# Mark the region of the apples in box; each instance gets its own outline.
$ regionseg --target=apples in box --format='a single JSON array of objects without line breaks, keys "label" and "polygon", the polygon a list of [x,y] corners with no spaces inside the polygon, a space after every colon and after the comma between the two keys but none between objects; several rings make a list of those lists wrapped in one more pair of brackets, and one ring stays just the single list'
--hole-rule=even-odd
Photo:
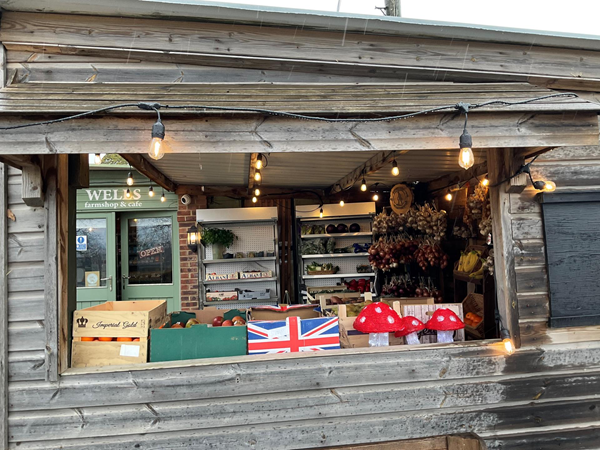
[{"label": "apples in box", "polygon": [[[234,309],[227,311],[209,307],[202,310],[171,313],[168,321],[163,328],[150,330],[150,362],[170,361],[244,355],[247,353],[247,330],[245,325],[233,326],[212,326],[222,320],[231,322],[235,317],[240,316],[243,320],[246,311]],[[189,326],[189,328],[172,328],[177,322],[187,325],[190,320],[197,320],[199,324]]]},{"label": "apples in box", "polygon": [[238,291],[228,291],[226,292],[206,292],[206,299],[208,302],[221,301],[233,301],[238,300]]}]

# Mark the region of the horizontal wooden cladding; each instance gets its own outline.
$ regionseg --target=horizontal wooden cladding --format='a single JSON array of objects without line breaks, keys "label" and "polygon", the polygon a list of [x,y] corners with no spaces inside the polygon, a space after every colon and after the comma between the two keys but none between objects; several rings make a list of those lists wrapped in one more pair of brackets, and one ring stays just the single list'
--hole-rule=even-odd
[{"label": "horizontal wooden cladding", "polygon": [[45,371],[44,367],[45,359],[45,353],[42,349],[35,351],[22,351],[9,353],[8,358],[9,379],[11,382],[22,381],[26,381],[45,380]]},{"label": "horizontal wooden cladding", "polygon": [[[483,408],[465,408],[433,411],[429,410],[420,411],[381,413],[373,404],[366,415],[353,414],[346,408],[346,416],[326,419],[314,416],[318,414],[313,407],[310,419],[265,423],[215,429],[200,429],[187,427],[179,431],[150,432],[120,436],[106,426],[103,437],[85,438],[86,429],[91,426],[84,411],[68,412],[77,416],[72,427],[76,434],[79,429],[82,436],[70,441],[65,435],[59,440],[51,440],[50,436],[58,434],[58,429],[47,437],[38,434],[35,424],[43,423],[45,417],[32,417],[31,433],[27,435],[28,441],[35,432],[41,441],[22,443],[13,434],[14,427],[11,422],[11,434],[12,448],[32,449],[52,447],[74,449],[124,448],[164,449],[170,447],[192,447],[201,443],[204,448],[248,447],[270,449],[309,448],[364,442],[366,435],[371,442],[427,437],[433,435],[486,431],[492,429],[497,433],[528,427],[576,425],[596,422],[600,414],[599,401],[593,396],[573,401],[541,402]],[[151,410],[147,412],[146,423],[156,422],[156,428],[161,427],[160,412]],[[118,428],[127,427],[126,421],[122,420]],[[228,417],[237,417],[238,413],[229,413]],[[74,432],[65,430],[67,436]],[[46,430],[52,430],[52,426],[46,426]],[[11,414],[9,424],[15,417]],[[184,426],[186,420],[180,420]],[[149,416],[155,414],[154,419]]]},{"label": "horizontal wooden cladding", "polygon": [[543,239],[543,222],[541,216],[532,214],[531,215],[513,216],[512,221],[512,235],[514,240],[520,240]]},{"label": "horizontal wooden cladding", "polygon": [[221,57],[232,62],[237,58],[262,59],[266,54],[272,59],[306,61],[334,61],[338,63],[355,64],[406,66],[416,69],[435,71],[450,70],[513,75],[522,77],[538,75],[542,78],[562,77],[568,80],[582,78],[597,79],[600,68],[600,53],[592,51],[570,50],[529,45],[513,45],[438,39],[405,38],[349,33],[317,31],[293,28],[160,20],[49,14],[4,12],[0,40],[5,43],[50,43],[61,46],[102,47],[122,50],[123,55],[136,50],[161,53],[176,52]]},{"label": "horizontal wooden cladding", "polygon": [[545,244],[543,239],[535,239],[527,240],[523,239],[514,241],[514,251],[515,265],[517,268],[525,266],[545,266],[546,262],[545,251]]},{"label": "horizontal wooden cladding", "polygon": [[24,233],[43,232],[44,228],[44,212],[43,208],[33,208],[29,207],[24,204],[11,204],[10,209],[14,216],[14,220],[9,218],[8,223],[8,228],[9,236],[15,234]]},{"label": "horizontal wooden cladding", "polygon": [[584,188],[596,186],[600,186],[600,159],[593,161],[586,161],[585,163],[577,162],[573,163],[563,162],[535,164],[531,166],[532,177],[536,180],[550,180],[555,182],[562,189],[571,187]]},{"label": "horizontal wooden cladding", "polygon": [[[356,124],[303,121],[279,117],[236,118],[225,114],[221,117],[169,118],[164,120],[168,142],[175,153],[237,153],[290,152],[390,150],[450,149],[457,148],[464,121],[458,114],[442,114],[419,116],[407,120]],[[98,117],[90,119],[81,119],[55,125],[5,131],[1,132],[5,152],[16,154],[82,153],[103,153],[107,147],[118,148],[120,153],[146,153],[154,118],[132,118]],[[485,113],[473,115],[469,122],[469,130],[477,148],[518,147],[527,147],[545,145],[571,145],[582,142],[598,142],[598,119],[594,112],[551,114],[506,113]],[[0,125],[5,126],[27,123],[27,119],[7,117],[0,120]]]},{"label": "horizontal wooden cladding", "polygon": [[523,433],[519,433],[504,435],[492,438],[486,439],[486,443],[488,450],[502,450],[506,449],[517,450],[526,450],[537,449],[550,450],[581,449],[593,449],[600,448],[600,426],[596,423],[589,427],[584,424],[580,426],[573,426],[568,428],[562,427],[558,430],[528,430]]},{"label": "horizontal wooden cladding", "polygon": [[515,269],[516,275],[517,293],[526,293],[530,292],[543,293],[548,291],[548,280],[547,271],[545,265],[541,265],[536,267],[523,267]]},{"label": "horizontal wooden cladding", "polygon": [[544,293],[542,294],[536,293],[532,294],[524,293],[517,293],[518,298],[519,314],[520,319],[535,319],[546,320],[549,315],[549,299],[548,294]]},{"label": "horizontal wooden cladding", "polygon": [[25,322],[10,322],[8,327],[9,345],[9,352],[39,350],[45,349],[45,334],[43,321],[35,320]]},{"label": "horizontal wooden cladding", "polygon": [[[0,90],[0,112],[23,113],[47,112],[52,113],[66,113],[81,112],[122,103],[157,102],[174,106],[196,105],[268,109],[288,112],[329,114],[376,113],[400,114],[465,102],[473,105],[499,99],[510,102],[524,101],[554,93],[551,91],[532,87],[526,84],[510,83],[484,84],[422,83],[390,83],[383,84],[359,83],[313,83],[309,84],[295,83],[262,84],[250,83],[187,83],[161,84],[119,83],[115,84],[93,83],[30,83],[13,85]],[[477,112],[496,110],[557,112],[586,110],[599,111],[600,106],[578,98],[552,98],[539,101],[511,106],[492,105],[478,108]],[[197,110],[182,109],[177,114],[198,114]],[[136,107],[128,107],[122,111],[138,113],[144,112]]]},{"label": "horizontal wooden cladding", "polygon": [[[600,373],[590,373],[582,375],[564,374],[544,377],[508,379],[468,383],[458,382],[383,384],[367,387],[318,390],[308,393],[294,392],[208,401],[184,401],[105,407],[66,409],[50,413],[46,411],[11,413],[9,421],[12,442],[61,439],[90,439],[108,435],[117,436],[148,434],[160,439],[159,433],[215,429],[223,426],[238,427],[268,423],[299,423],[316,419],[327,422],[345,417],[408,413],[402,426],[410,433],[417,421],[441,419],[451,413],[460,414],[457,408],[470,410],[468,415],[480,414],[483,419],[470,425],[480,428],[462,428],[455,421],[448,432],[471,430],[476,432],[486,430],[491,417],[495,417],[495,430],[500,431],[515,423],[511,420],[520,420],[519,427],[538,426],[552,425],[551,409],[556,407],[552,400],[574,397],[585,397],[600,388]],[[529,407],[531,413],[510,419],[509,410],[516,414]],[[589,406],[592,400],[581,404]],[[580,408],[579,413],[584,413],[586,409]],[[422,428],[419,434],[427,432]]]},{"label": "horizontal wooden cladding", "polygon": [[535,161],[539,163],[551,162],[574,161],[578,160],[583,166],[586,161],[596,161],[600,160],[600,145],[592,145],[590,146],[562,147],[553,149],[540,155]]},{"label": "horizontal wooden cladding", "polygon": [[[251,396],[266,393],[285,393],[291,390],[306,391],[370,385],[373,379],[384,380],[388,383],[400,383],[417,381],[421,383],[451,379],[473,379],[480,377],[550,372],[554,370],[576,370],[600,366],[600,343],[571,344],[563,348],[521,350],[508,359],[499,346],[487,347],[430,349],[406,352],[354,352],[350,354],[301,358],[278,359],[266,358],[260,361],[166,368],[161,368],[164,364],[153,364],[139,370],[62,376],[60,383],[21,383],[10,386],[10,411],[42,410],[179,401],[221,399],[246,395]],[[31,397],[39,400],[34,403],[30,402]]]}]

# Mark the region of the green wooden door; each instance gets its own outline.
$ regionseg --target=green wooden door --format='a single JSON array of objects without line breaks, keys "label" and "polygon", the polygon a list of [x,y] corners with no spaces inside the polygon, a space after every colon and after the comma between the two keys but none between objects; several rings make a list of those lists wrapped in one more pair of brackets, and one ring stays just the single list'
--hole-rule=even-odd
[{"label": "green wooden door", "polygon": [[116,258],[116,246],[115,213],[77,213],[76,225],[77,250],[76,254],[77,270],[77,309],[85,308],[109,301],[115,301],[117,297]]},{"label": "green wooden door", "polygon": [[125,213],[121,214],[121,266],[122,286],[121,299],[126,300],[167,299],[168,312],[180,310],[179,274],[179,244],[176,212],[168,211],[156,212]]}]

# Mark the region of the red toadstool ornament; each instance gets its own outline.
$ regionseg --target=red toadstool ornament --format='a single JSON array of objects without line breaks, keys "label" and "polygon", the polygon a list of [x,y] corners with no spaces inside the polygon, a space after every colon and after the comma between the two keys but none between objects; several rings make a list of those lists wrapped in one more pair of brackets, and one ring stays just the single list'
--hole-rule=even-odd
[{"label": "red toadstool ornament", "polygon": [[365,333],[369,333],[369,346],[389,346],[389,333],[401,330],[405,327],[399,315],[388,305],[382,302],[375,302],[364,307],[359,315],[354,322],[354,328],[358,331]]},{"label": "red toadstool ornament", "polygon": [[454,342],[453,336],[455,330],[464,328],[464,324],[458,316],[454,312],[449,309],[442,308],[436,310],[429,321],[424,325],[428,329],[437,331],[437,339],[438,343],[450,343]]},{"label": "red toadstool ornament", "polygon": [[420,343],[418,335],[418,332],[424,329],[425,326],[420,320],[413,316],[407,316],[403,318],[404,330],[397,331],[395,334],[396,337],[400,337],[405,336],[406,342],[409,345],[414,345]]}]

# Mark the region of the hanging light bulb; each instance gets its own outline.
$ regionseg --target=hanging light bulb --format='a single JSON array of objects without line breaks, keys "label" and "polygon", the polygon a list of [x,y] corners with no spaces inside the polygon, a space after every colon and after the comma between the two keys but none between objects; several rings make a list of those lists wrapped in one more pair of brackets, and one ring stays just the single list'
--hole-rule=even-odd
[{"label": "hanging light bulb", "polygon": [[468,111],[469,105],[461,102],[457,105],[460,112],[465,113],[465,119],[463,131],[462,135],[460,136],[459,143],[460,152],[459,157],[459,165],[466,170],[474,165],[474,156],[472,150],[472,139],[471,135],[467,132],[468,115]]},{"label": "hanging light bulb", "polygon": [[263,163],[262,158],[263,158],[262,154],[258,154],[257,157],[255,164],[255,168],[258,170],[262,169],[263,165]]},{"label": "hanging light bulb", "polygon": [[322,218],[323,218],[324,212],[323,213],[323,209],[321,206],[319,213],[319,217]]},{"label": "hanging light bulb", "polygon": [[489,180],[486,178],[484,178],[481,182],[482,185],[484,186],[488,186],[489,184]]},{"label": "hanging light bulb", "polygon": [[394,158],[392,165],[392,175],[394,176],[398,176],[400,172],[396,161]]},{"label": "hanging light bulb", "polygon": [[554,182],[550,181],[545,181],[544,187],[543,190],[547,192],[552,192],[556,190],[556,185]]},{"label": "hanging light bulb", "polygon": [[257,198],[260,194],[260,190],[257,186],[254,191],[254,194]]},{"label": "hanging light bulb", "polygon": [[254,180],[258,182],[259,182],[263,179],[262,178],[260,170],[256,170],[254,176]]},{"label": "hanging light bulb", "polygon": [[161,199],[161,202],[166,202],[166,197],[163,189],[162,193],[160,201]]},{"label": "hanging light bulb", "polygon": [[506,351],[508,355],[512,355],[515,351],[514,343],[513,342],[510,336],[510,332],[502,327],[501,332],[501,336],[502,342]]},{"label": "hanging light bulb", "polygon": [[165,134],[165,128],[159,117],[152,128],[152,137],[149,148],[148,154],[152,159],[156,160],[160,160],[168,149],[168,145],[164,142]]},{"label": "hanging light bulb", "polygon": [[149,197],[154,197],[155,194],[152,186],[150,186],[148,192]]},{"label": "hanging light bulb", "polygon": [[257,203],[258,199],[256,196],[253,196],[252,201],[253,203]]},{"label": "hanging light bulb", "polygon": [[342,207],[346,204],[345,203],[344,200],[340,200],[339,204],[341,208]]},{"label": "hanging light bulb", "polygon": [[373,201],[377,202],[379,200],[379,196],[376,192],[372,197]]},{"label": "hanging light bulb", "polygon": [[462,147],[462,141],[464,134],[461,137],[461,147],[459,157],[459,166],[466,170],[474,165],[474,157],[471,147]]},{"label": "hanging light bulb", "polygon": [[102,161],[101,154],[97,153],[94,156],[94,164],[99,165],[103,162]]},{"label": "hanging light bulb", "polygon": [[133,186],[134,182],[133,175],[131,171],[129,171],[128,174],[126,182],[128,186]]},{"label": "hanging light bulb", "polygon": [[366,181],[364,177],[364,175],[361,183],[361,188],[360,186],[361,191],[365,192],[367,189]]},{"label": "hanging light bulb", "polygon": [[453,197],[452,193],[451,192],[447,192],[447,193],[444,198],[448,201],[451,201]]},{"label": "hanging light bulb", "polygon": [[130,199],[132,195],[131,192],[131,191],[128,187],[125,193],[125,197],[126,199]]}]

